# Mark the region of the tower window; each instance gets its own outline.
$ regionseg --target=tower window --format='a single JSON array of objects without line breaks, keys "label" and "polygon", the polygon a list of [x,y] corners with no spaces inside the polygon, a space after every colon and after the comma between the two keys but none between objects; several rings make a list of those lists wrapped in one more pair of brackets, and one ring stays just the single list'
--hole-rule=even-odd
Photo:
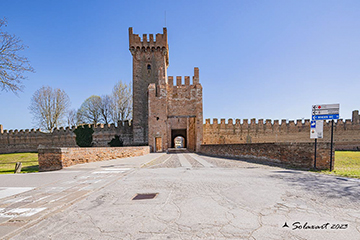
[{"label": "tower window", "polygon": [[149,70],[151,70],[151,65],[149,63],[147,66],[148,71]]}]

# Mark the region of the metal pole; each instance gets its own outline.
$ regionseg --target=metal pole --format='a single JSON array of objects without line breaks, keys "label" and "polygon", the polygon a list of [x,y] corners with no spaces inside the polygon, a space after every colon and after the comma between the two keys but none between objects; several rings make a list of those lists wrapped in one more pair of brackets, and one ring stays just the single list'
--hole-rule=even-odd
[{"label": "metal pole", "polygon": [[315,138],[315,147],[314,160],[314,168],[316,171],[316,158],[317,144],[317,138]]},{"label": "metal pole", "polygon": [[332,120],[331,129],[331,145],[330,160],[330,171],[333,171],[333,126],[334,120]]}]

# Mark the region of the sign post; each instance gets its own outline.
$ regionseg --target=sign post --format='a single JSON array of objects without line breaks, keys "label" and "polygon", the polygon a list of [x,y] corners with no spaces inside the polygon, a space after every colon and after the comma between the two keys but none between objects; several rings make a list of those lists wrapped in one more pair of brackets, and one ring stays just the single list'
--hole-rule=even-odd
[{"label": "sign post", "polygon": [[[316,159],[317,143],[317,139],[319,138],[323,138],[323,120],[312,120],[310,126],[310,137],[311,139],[315,139],[315,143],[314,160],[314,169],[316,169]],[[311,118],[314,119],[314,116]]]},{"label": "sign post", "polygon": [[330,159],[330,171],[333,171],[333,128],[334,120],[332,120],[331,129],[331,144]]},{"label": "sign post", "polygon": [[[314,164],[314,168],[316,168],[316,150],[317,138],[321,138],[319,137],[312,137],[312,136],[317,135],[316,130],[317,120],[321,120],[322,123],[324,119],[325,120],[332,120],[331,131],[331,138],[330,167],[330,171],[333,171],[333,127],[334,119],[339,119],[339,112],[340,104],[323,104],[321,105],[312,105],[312,118],[310,131],[311,131],[311,138],[315,138],[315,153]],[[314,131],[314,133],[312,129],[316,129]],[[321,136],[322,134],[322,129],[321,131]]]}]

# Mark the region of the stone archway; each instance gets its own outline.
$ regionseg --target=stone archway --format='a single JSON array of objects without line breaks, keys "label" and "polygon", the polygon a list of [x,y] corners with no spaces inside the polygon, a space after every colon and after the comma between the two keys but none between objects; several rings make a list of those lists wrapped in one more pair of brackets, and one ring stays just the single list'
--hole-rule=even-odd
[{"label": "stone archway", "polygon": [[183,144],[184,148],[187,148],[187,130],[185,129],[172,129],[171,132],[171,148],[175,148],[175,138],[178,137],[182,137],[183,139]]}]

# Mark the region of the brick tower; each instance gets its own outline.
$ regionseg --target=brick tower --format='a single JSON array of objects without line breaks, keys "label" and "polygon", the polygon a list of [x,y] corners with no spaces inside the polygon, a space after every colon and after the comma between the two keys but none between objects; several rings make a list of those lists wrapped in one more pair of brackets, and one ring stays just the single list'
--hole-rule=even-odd
[{"label": "brick tower", "polygon": [[165,81],[167,74],[167,69],[169,62],[169,54],[167,36],[167,29],[163,27],[163,34],[156,34],[156,38],[155,40],[153,34],[149,34],[149,39],[147,34],[143,34],[143,38],[141,39],[138,34],[133,34],[133,30],[130,26],[129,31],[129,49],[133,58],[133,135],[133,143],[136,145],[148,145],[148,86],[154,83],[156,88]]}]

